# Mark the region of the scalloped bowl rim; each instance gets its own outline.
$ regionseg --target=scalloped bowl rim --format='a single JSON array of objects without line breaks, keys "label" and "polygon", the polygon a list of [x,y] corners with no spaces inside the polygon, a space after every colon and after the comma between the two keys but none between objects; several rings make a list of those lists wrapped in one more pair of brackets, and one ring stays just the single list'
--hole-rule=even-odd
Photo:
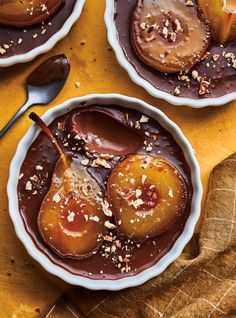
[{"label": "scalloped bowl rim", "polygon": [[7,190],[9,205],[9,212],[15,228],[18,237],[24,245],[29,254],[48,272],[60,278],[70,284],[84,287],[93,290],[119,290],[140,285],[160,274],[173,262],[178,258],[194,233],[194,228],[199,218],[201,205],[202,189],[199,166],[195,157],[192,147],[178,126],[167,117],[163,112],[139,99],[117,94],[93,94],[85,96],[71,99],[58,106],[51,108],[41,118],[48,124],[57,117],[66,113],[70,110],[76,108],[80,104],[86,101],[88,106],[95,103],[105,105],[113,104],[136,109],[148,116],[155,118],[158,122],[172,134],[183,151],[191,171],[191,177],[193,189],[193,195],[190,215],[185,225],[184,230],[172,247],[170,251],[166,254],[155,264],[136,275],[113,280],[105,279],[97,280],[79,276],[71,273],[59,266],[55,264],[41,251],[36,246],[25,228],[24,223],[19,211],[18,203],[17,188],[19,171],[29,147],[41,131],[33,124],[19,143],[15,154],[10,166],[10,172],[8,181]]},{"label": "scalloped bowl rim", "polygon": [[202,108],[208,106],[220,106],[232,101],[236,99],[236,92],[228,93],[219,97],[213,98],[205,98],[197,99],[182,97],[175,96],[171,94],[156,88],[149,82],[140,76],[133,65],[128,61],[122,48],[119,42],[117,31],[114,21],[115,5],[115,0],[106,0],[106,8],[104,18],[107,30],[108,40],[115,53],[118,62],[127,72],[132,81],[138,85],[144,88],[148,93],[154,97],[162,99],[174,105],[179,106],[189,106],[195,108]]},{"label": "scalloped bowl rim", "polygon": [[73,10],[71,14],[60,29],[54,34],[43,44],[33,49],[26,53],[13,56],[6,58],[0,58],[0,67],[6,67],[11,66],[15,64],[28,62],[32,60],[38,56],[39,55],[46,53],[52,49],[55,45],[67,35],[75,22],[77,21],[81,14],[84,4],[86,0],[76,0]]}]

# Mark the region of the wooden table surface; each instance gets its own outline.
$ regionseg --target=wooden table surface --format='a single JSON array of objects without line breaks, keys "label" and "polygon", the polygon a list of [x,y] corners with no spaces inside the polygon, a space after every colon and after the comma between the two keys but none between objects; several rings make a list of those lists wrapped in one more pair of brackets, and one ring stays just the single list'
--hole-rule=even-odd
[{"label": "wooden table surface", "polygon": [[[236,101],[221,107],[210,107],[202,109],[193,109],[189,107],[177,107],[152,97],[144,90],[133,83],[125,71],[117,63],[114,53],[109,48],[103,17],[105,6],[105,0],[87,0],[82,15],[67,37],[63,40],[49,53],[29,63],[5,68],[0,70],[0,129],[24,102],[26,97],[24,82],[30,72],[45,59],[56,54],[65,53],[71,61],[72,69],[68,82],[58,98],[51,104],[47,106],[33,107],[34,111],[41,115],[50,108],[70,98],[91,93],[118,93],[136,97],[141,99],[160,109],[176,123],[178,124],[194,148],[201,168],[201,174],[205,195],[207,186],[208,177],[211,170],[216,164],[229,155],[236,151]],[[14,317],[19,318],[38,317],[38,309],[45,310],[66,287],[64,283],[54,278],[45,272],[29,257],[20,241],[16,237],[8,212],[8,202],[6,192],[6,187],[9,171],[9,166],[19,141],[32,123],[25,114],[0,142],[0,256],[0,299],[1,317]],[[81,83],[79,88],[75,87],[75,82]],[[196,231],[200,231],[200,222],[196,229]]]}]

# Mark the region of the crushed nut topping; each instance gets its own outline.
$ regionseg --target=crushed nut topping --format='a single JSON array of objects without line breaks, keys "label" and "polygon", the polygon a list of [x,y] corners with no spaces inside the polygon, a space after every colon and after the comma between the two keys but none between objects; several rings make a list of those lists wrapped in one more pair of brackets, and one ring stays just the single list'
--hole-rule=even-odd
[{"label": "crushed nut topping", "polygon": [[108,228],[109,229],[115,229],[116,227],[116,225],[107,220],[106,222],[105,220],[104,226]]},{"label": "crushed nut topping", "polygon": [[111,210],[110,207],[110,206],[107,200],[105,200],[100,204],[102,204],[102,208],[104,213],[106,216],[111,217],[113,215]]},{"label": "crushed nut topping", "polygon": [[26,185],[25,186],[25,190],[30,191],[32,191],[32,185],[31,181],[27,181]]}]

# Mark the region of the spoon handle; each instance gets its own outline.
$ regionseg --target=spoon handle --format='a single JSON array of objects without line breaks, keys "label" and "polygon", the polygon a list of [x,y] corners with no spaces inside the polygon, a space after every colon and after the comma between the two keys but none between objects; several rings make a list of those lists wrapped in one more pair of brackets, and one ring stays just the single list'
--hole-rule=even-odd
[{"label": "spoon handle", "polygon": [[12,118],[0,132],[0,139],[4,136],[6,132],[10,129],[19,118],[32,106],[32,103],[28,100],[17,112]]}]

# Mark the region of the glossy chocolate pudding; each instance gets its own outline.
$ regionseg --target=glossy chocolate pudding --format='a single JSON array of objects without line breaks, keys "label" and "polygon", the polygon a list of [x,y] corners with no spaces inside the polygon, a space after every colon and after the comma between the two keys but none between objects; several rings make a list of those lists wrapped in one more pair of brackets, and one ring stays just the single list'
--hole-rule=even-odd
[{"label": "glossy chocolate pudding", "polygon": [[[236,71],[234,62],[236,54],[236,43],[230,43],[224,46],[218,46],[212,41],[203,59],[188,72],[172,74],[162,73],[149,66],[142,61],[136,53],[131,42],[131,26],[133,15],[137,2],[136,0],[128,0],[126,1],[120,0],[115,1],[115,14],[114,18],[120,44],[128,61],[133,65],[137,72],[141,77],[149,82],[156,88],[168,93],[179,96],[196,99],[202,98],[217,97],[236,91]],[[200,82],[196,79],[200,76],[205,82],[206,89],[200,87]],[[194,71],[193,75],[192,77],[192,71]]]},{"label": "glossy chocolate pudding", "polygon": [[28,27],[16,27],[5,25],[0,24],[0,58],[4,59],[12,56],[24,54],[42,45],[48,41],[51,37],[61,29],[66,21],[72,13],[76,0],[65,0],[65,2],[54,15],[47,19],[45,23],[33,25]]},{"label": "glossy chocolate pudding", "polygon": [[[141,243],[134,242],[116,234],[115,230],[110,230],[119,242],[119,247],[109,254],[111,243],[105,240],[95,254],[85,259],[73,259],[60,257],[45,243],[39,232],[37,224],[37,218],[43,199],[50,187],[52,174],[59,155],[44,133],[42,131],[29,148],[20,172],[18,188],[19,207],[21,215],[24,221],[25,227],[37,248],[49,257],[51,261],[74,274],[95,279],[116,279],[126,276],[132,276],[153,265],[164,255],[168,252],[183,231],[186,221],[189,216],[192,196],[192,187],[189,167],[180,148],[171,134],[164,129],[157,121],[151,118],[147,121],[141,122],[142,114],[138,111],[113,105],[104,107],[99,105],[91,106],[79,105],[81,106],[55,119],[49,126],[62,148],[64,153],[80,160],[87,155],[86,149],[79,144],[79,140],[75,138],[78,128],[75,120],[76,114],[81,113],[87,108],[96,110],[108,112],[111,117],[125,126],[122,131],[118,130],[114,131],[113,126],[99,116],[100,127],[95,132],[104,127],[104,140],[107,140],[107,132],[110,131],[110,146],[112,142],[115,148],[120,141],[129,136],[131,126],[133,131],[141,136],[142,145],[130,145],[131,152],[136,150],[136,154],[148,154],[168,160],[181,174],[185,181],[188,190],[186,208],[182,215],[171,229],[160,235]],[[106,182],[111,172],[124,157],[117,153],[106,161],[110,165],[93,167],[91,165],[86,168],[91,175],[101,186],[106,194]],[[129,271],[121,272],[116,259],[120,254],[124,258],[129,254]],[[89,125],[94,123],[88,120],[80,130],[87,133],[94,128]],[[29,192],[26,185],[29,181],[31,186]],[[147,149],[145,145],[152,145],[152,149]],[[124,131],[128,133],[124,137]],[[136,140],[133,136],[130,140]],[[124,149],[127,151],[127,144]]]}]

